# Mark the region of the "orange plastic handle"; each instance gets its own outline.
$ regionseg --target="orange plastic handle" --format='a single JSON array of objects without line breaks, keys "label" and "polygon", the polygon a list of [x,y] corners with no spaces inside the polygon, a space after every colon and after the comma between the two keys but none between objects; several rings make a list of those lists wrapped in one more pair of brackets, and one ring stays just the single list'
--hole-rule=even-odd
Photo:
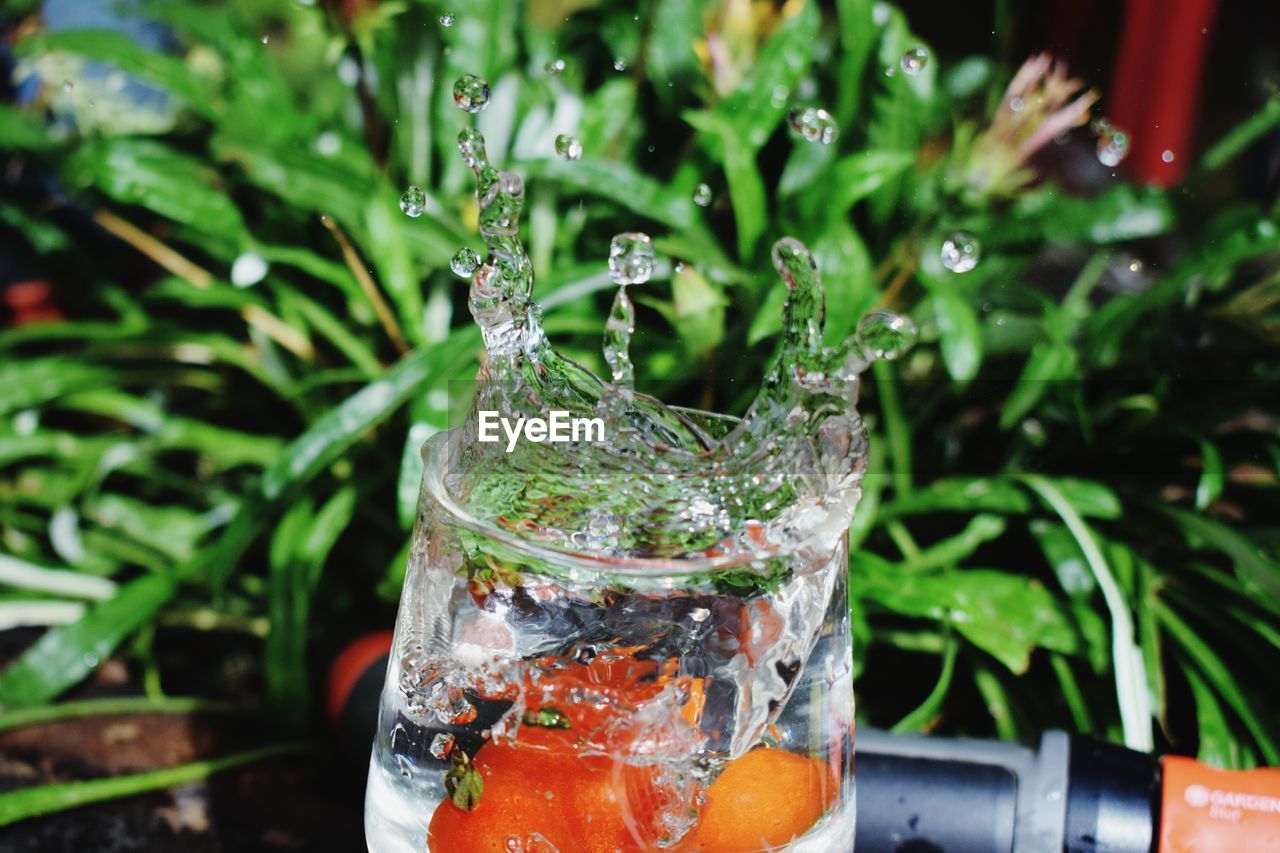
[{"label": "orange plastic handle", "polygon": [[1261,853],[1265,851],[1280,851],[1280,767],[1240,771],[1218,770],[1186,757],[1168,756],[1163,759],[1163,788],[1159,853]]}]

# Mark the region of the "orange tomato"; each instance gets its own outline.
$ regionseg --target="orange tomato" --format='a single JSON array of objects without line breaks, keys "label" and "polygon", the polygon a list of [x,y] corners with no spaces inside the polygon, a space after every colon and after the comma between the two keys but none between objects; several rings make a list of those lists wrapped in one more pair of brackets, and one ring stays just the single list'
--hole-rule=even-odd
[{"label": "orange tomato", "polygon": [[740,853],[777,848],[804,834],[817,822],[831,803],[837,791],[837,781],[829,766],[823,761],[776,748],[758,748],[731,762],[708,789],[698,824],[694,830],[676,849],[682,853]]}]

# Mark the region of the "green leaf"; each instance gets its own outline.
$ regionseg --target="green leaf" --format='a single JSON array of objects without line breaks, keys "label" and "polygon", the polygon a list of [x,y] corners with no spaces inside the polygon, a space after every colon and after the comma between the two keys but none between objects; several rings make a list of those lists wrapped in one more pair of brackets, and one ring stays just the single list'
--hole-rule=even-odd
[{"label": "green leaf", "polygon": [[982,361],[983,337],[977,316],[969,301],[952,287],[943,286],[931,288],[931,300],[938,326],[943,360],[949,374],[956,383],[966,383],[976,376]]},{"label": "green leaf", "polygon": [[1044,586],[1028,578],[995,571],[970,569],[932,574],[910,574],[884,578],[859,590],[859,594],[899,614],[934,619],[948,623],[973,643],[999,660],[1014,673],[1026,672],[1032,648],[1043,647],[1070,654],[1080,651],[1079,637],[1061,605]]},{"label": "green leaf", "polygon": [[11,151],[40,151],[58,147],[51,138],[42,123],[13,106],[0,104],[0,150]]},{"label": "green leaf", "polygon": [[62,357],[19,359],[6,358],[0,365],[0,386],[6,390],[0,397],[0,415],[34,407],[69,393],[85,389],[114,386],[121,381],[117,373],[102,364]]},{"label": "green leaf", "polygon": [[350,486],[340,490],[317,512],[309,501],[297,502],[284,516],[272,539],[268,583],[269,616],[271,627],[263,649],[268,698],[275,712],[295,726],[304,726],[311,700],[306,655],[309,635],[311,600],[322,567],[338,538],[350,523],[355,507],[356,490]]},{"label": "green leaf", "polygon": [[1000,516],[977,513],[960,533],[946,538],[915,555],[904,560],[898,565],[901,572],[916,572],[955,565],[967,558],[982,545],[1001,536],[1006,528],[1006,521]]},{"label": "green leaf", "polygon": [[256,489],[243,504],[221,538],[183,571],[193,575],[208,573],[215,584],[221,583],[230,573],[242,553],[279,509],[288,503],[298,491],[358,441],[368,431],[388,418],[412,395],[421,393],[433,383],[446,381],[474,362],[479,335],[474,326],[456,330],[443,342],[416,351],[404,357],[384,377],[373,382],[315,421],[305,432],[286,447],[275,464],[264,473]]},{"label": "green leaf", "polygon": [[1220,704],[1205,679],[1192,667],[1184,667],[1183,672],[1191,689],[1194,701],[1199,738],[1198,759],[1208,765],[1225,769],[1238,769],[1243,766],[1240,745],[1231,732],[1231,727]]},{"label": "green leaf", "polygon": [[1228,132],[1225,136],[1213,145],[1202,155],[1200,167],[1207,171],[1216,170],[1233,159],[1280,124],[1280,98],[1273,96],[1260,110]]},{"label": "green leaf", "polygon": [[1189,512],[1171,507],[1161,506],[1160,510],[1176,521],[1190,546],[1206,546],[1218,551],[1230,558],[1240,579],[1273,601],[1280,599],[1280,564],[1268,558],[1256,542],[1220,522],[1201,514]]},{"label": "green leaf", "polygon": [[1057,383],[1072,379],[1076,374],[1077,357],[1074,349],[1067,344],[1055,342],[1041,342],[1034,347],[1014,387],[1005,401],[1000,417],[1000,429],[1007,430],[1020,422]]},{"label": "green leaf", "polygon": [[[171,597],[175,588],[173,580],[162,575],[147,575],[122,585],[114,597],[93,607],[79,621],[50,629],[0,674],[0,708],[7,709],[37,706],[48,702],[89,675],[108,656],[125,637],[152,617]],[[0,824],[5,810],[0,804]]]},{"label": "green leaf", "polygon": [[520,164],[528,177],[553,180],[565,190],[593,195],[607,199],[638,214],[677,229],[694,229],[699,227],[695,218],[695,206],[690,196],[679,192],[622,162],[588,157],[572,163],[558,160],[532,161]]},{"label": "green leaf", "polygon": [[64,171],[70,182],[81,187],[94,186],[119,203],[140,205],[159,215],[196,229],[201,233],[217,235],[237,248],[247,240],[247,233],[239,211],[229,198],[219,176],[202,161],[180,153],[160,142],[141,138],[117,137],[80,145],[67,162]]},{"label": "green leaf", "polygon": [[207,779],[215,774],[253,763],[303,752],[301,745],[279,745],[246,751],[215,759],[197,761],[171,768],[93,780],[27,787],[0,795],[0,826],[6,826],[29,818],[56,813],[81,806],[189,784]]},{"label": "green leaf", "polygon": [[937,681],[929,694],[921,704],[906,715],[891,727],[890,731],[895,733],[923,731],[935,721],[948,694],[953,675],[959,645],[948,636],[943,657],[942,667]]},{"label": "green leaf", "polygon": [[1074,598],[1087,599],[1097,587],[1096,581],[1089,569],[1083,553],[1075,539],[1065,526],[1037,518],[1030,523],[1029,529],[1036,538],[1047,561],[1054,571],[1064,591]]},{"label": "green leaf", "polygon": [[932,512],[991,512],[1015,514],[1025,514],[1031,510],[1031,503],[1025,492],[1015,481],[1002,478],[947,478],[936,480],[924,489],[917,490],[908,496],[897,496],[881,508],[880,515],[882,519]]},{"label": "green leaf", "polygon": [[1227,666],[1202,638],[1168,606],[1160,602],[1157,606],[1157,614],[1161,623],[1194,662],[1206,679],[1241,719],[1259,747],[1268,765],[1280,765],[1280,750]]},{"label": "green leaf", "polygon": [[658,0],[652,15],[652,21],[645,51],[645,71],[659,97],[667,101],[676,100],[674,92],[687,90],[700,74],[700,63],[694,49],[695,43],[704,37],[703,4],[689,0]]},{"label": "green leaf", "polygon": [[1174,224],[1174,213],[1165,193],[1155,188],[1138,188],[1125,183],[1096,197],[1088,198],[1068,195],[1055,188],[1028,193],[1015,202],[1010,211],[996,226],[984,231],[984,242],[993,247],[1019,242],[1045,240],[1059,244],[1113,243],[1154,236],[1167,232]]},{"label": "green leaf", "polygon": [[758,52],[750,72],[737,89],[715,108],[715,114],[725,128],[724,139],[733,138],[742,150],[741,157],[754,159],[756,153],[770,137],[791,105],[790,94],[809,70],[818,40],[820,17],[816,2],[809,1],[800,5],[796,13],[784,19]]},{"label": "green leaf", "polygon": [[717,113],[709,112],[690,112],[684,114],[685,120],[712,140],[722,159],[737,228],[739,257],[744,260],[752,256],[767,225],[768,218],[764,185],[756,163],[756,152],[740,134],[733,124]]}]

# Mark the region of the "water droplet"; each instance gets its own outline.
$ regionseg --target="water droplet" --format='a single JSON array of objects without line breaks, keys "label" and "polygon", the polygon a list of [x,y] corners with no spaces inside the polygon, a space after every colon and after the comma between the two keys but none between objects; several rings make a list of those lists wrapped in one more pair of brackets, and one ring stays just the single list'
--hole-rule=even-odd
[{"label": "water droplet", "polygon": [[839,129],[833,116],[823,109],[811,107],[803,108],[798,107],[792,109],[787,116],[791,127],[809,142],[831,143],[838,137]]},{"label": "water droplet", "polygon": [[455,743],[455,736],[448,733],[439,733],[433,739],[429,747],[430,754],[437,759],[444,759],[451,753]]},{"label": "water droplet", "polygon": [[619,57],[614,60],[613,65],[614,71],[623,72],[627,69],[628,65],[627,61],[623,58]]},{"label": "water droplet", "polygon": [[269,271],[269,264],[262,256],[256,253],[250,252],[239,255],[233,263],[230,274],[231,283],[235,286],[242,288],[251,286],[261,281]]},{"label": "water droplet", "polygon": [[[634,367],[629,354],[629,348],[635,327],[635,308],[627,294],[627,283],[620,283],[607,319],[602,348],[604,358],[611,370],[611,377],[614,384],[626,388],[634,387]],[[598,550],[609,545],[613,536],[591,536],[591,541],[583,541],[583,546]],[[649,278],[647,272],[643,278]]]},{"label": "water droplet", "polygon": [[692,197],[694,203],[701,207],[707,207],[713,202],[713,193],[709,185],[705,183],[699,183],[695,188]]},{"label": "water droplet", "polygon": [[922,46],[917,45],[905,52],[900,61],[900,65],[904,73],[913,76],[920,73],[928,64],[929,54],[927,50]]},{"label": "water droplet", "polygon": [[451,28],[455,22],[455,18],[453,14],[447,13],[439,17],[439,24],[445,28]]},{"label": "water droplet", "polygon": [[1142,261],[1138,259],[1134,259],[1129,263],[1128,267],[1130,271],[1136,273],[1142,271],[1144,265]]},{"label": "water droplet", "polygon": [[69,93],[73,91],[74,87],[74,83],[69,80],[65,80],[62,85],[63,92]]},{"label": "water droplet", "polygon": [[914,324],[908,317],[889,311],[882,310],[871,313],[862,319],[858,325],[855,339],[867,358],[875,360],[894,360],[904,354],[914,345],[917,335],[917,330]]},{"label": "water droplet", "polygon": [[940,251],[941,262],[945,268],[955,273],[965,273],[975,268],[980,258],[981,252],[981,245],[977,238],[968,232],[956,231],[951,234],[943,241]]},{"label": "water droplet", "polygon": [[480,266],[480,257],[475,251],[467,247],[463,247],[453,255],[450,265],[453,272],[461,278],[470,278]]},{"label": "water droplet", "polygon": [[263,35],[260,40],[261,44],[268,45],[270,40],[270,35]]},{"label": "water droplet", "polygon": [[1009,100],[1009,109],[1014,112],[1019,112],[1024,108],[1025,104],[1024,100],[1020,97],[1014,96]]},{"label": "water droplet", "polygon": [[491,90],[488,84],[481,78],[473,74],[466,74],[456,80],[453,89],[453,97],[455,102],[460,109],[473,114],[479,112],[487,107],[491,94]]},{"label": "water droplet", "polygon": [[653,271],[655,256],[650,236],[639,232],[626,232],[612,237],[608,264],[611,280],[620,285],[640,284],[648,281]]},{"label": "water droplet", "polygon": [[566,64],[563,59],[557,58],[546,63],[544,69],[545,73],[551,76],[557,75],[565,70]]},{"label": "water droplet", "polygon": [[583,151],[582,143],[576,138],[567,134],[559,134],[555,140],[555,152],[561,159],[575,161],[581,158]]},{"label": "water droplet", "polygon": [[873,22],[878,26],[884,27],[889,21],[891,14],[891,9],[888,3],[882,2],[876,2],[872,8],[872,16]]},{"label": "water droplet", "polygon": [[1166,163],[1172,163],[1175,158],[1174,151],[1166,149],[1162,152],[1161,157],[1162,161]]},{"label": "water droplet", "polygon": [[1119,165],[1129,153],[1129,140],[1125,132],[1107,127],[1100,133],[1097,143],[1097,156],[1100,163],[1106,167],[1113,168]]},{"label": "water droplet", "polygon": [[426,200],[426,193],[417,186],[410,186],[400,198],[400,209],[407,215],[412,218],[420,217],[425,212]]}]

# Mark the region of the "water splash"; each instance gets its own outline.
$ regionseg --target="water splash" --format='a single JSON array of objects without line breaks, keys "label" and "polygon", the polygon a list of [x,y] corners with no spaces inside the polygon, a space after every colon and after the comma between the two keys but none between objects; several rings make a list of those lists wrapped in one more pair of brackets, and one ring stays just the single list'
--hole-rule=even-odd
[{"label": "water splash", "polygon": [[426,204],[426,193],[417,186],[410,186],[400,198],[399,205],[403,213],[412,218],[418,218],[425,212]]},{"label": "water splash", "polygon": [[929,52],[922,46],[916,46],[907,50],[900,59],[900,67],[904,73],[913,76],[919,74],[927,66],[929,59]]},{"label": "water splash", "polygon": [[487,82],[473,74],[466,74],[456,80],[452,90],[455,103],[459,108],[469,113],[475,114],[483,110],[488,106],[492,92]]},{"label": "water splash", "polygon": [[544,67],[545,73],[550,76],[556,76],[565,70],[566,66],[566,61],[558,57],[547,62]]},{"label": "water splash", "polygon": [[792,108],[788,114],[788,120],[791,127],[807,141],[829,144],[837,139],[839,134],[838,124],[833,116],[824,109],[812,107],[800,108]]},{"label": "water splash", "polygon": [[1096,151],[1099,162],[1110,169],[1119,165],[1128,155],[1130,146],[1127,134],[1122,131],[1107,126],[1103,127],[1098,137]]},{"label": "water splash", "polygon": [[556,137],[554,145],[557,156],[564,160],[575,161],[581,158],[583,151],[582,143],[576,138],[567,134],[561,134]]},{"label": "water splash", "polygon": [[[743,419],[712,419],[672,407],[636,390],[630,347],[636,315],[628,288],[646,282],[655,270],[652,240],[640,232],[619,233],[610,244],[609,273],[618,288],[605,330],[603,352],[611,374],[608,382],[556,351],[546,340],[532,292],[535,275],[517,234],[525,190],[517,175],[499,171],[488,162],[481,133],[469,128],[459,134],[459,149],[475,176],[480,232],[488,253],[471,274],[469,306],[483,334],[486,351],[471,415],[459,436],[445,487],[475,518],[554,547],[615,556],[678,558],[791,549],[803,540],[823,549],[848,527],[865,465],[866,432],[855,407],[861,374],[874,359],[899,357],[915,337],[909,319],[887,313],[870,315],[851,338],[831,347],[824,344],[824,299],[821,279],[810,251],[793,237],[779,240],[771,252],[774,266],[788,288],[780,347]],[[511,454],[499,445],[477,441],[476,411],[494,409],[505,417],[544,417],[551,408],[604,419],[606,441],[563,444],[524,442]],[[744,570],[770,572],[765,560]]]},{"label": "water splash", "polygon": [[975,236],[965,231],[956,231],[947,236],[942,243],[940,250],[940,259],[944,267],[954,273],[960,274],[968,272],[976,268],[981,256],[981,244]]},{"label": "water splash", "polygon": [[695,188],[692,197],[695,204],[701,207],[707,207],[713,202],[713,192],[710,186],[705,183],[700,183]]},{"label": "water splash", "polygon": [[451,270],[460,277],[469,278],[474,274],[479,267],[481,260],[475,251],[467,247],[463,247],[454,254],[450,263]]}]

